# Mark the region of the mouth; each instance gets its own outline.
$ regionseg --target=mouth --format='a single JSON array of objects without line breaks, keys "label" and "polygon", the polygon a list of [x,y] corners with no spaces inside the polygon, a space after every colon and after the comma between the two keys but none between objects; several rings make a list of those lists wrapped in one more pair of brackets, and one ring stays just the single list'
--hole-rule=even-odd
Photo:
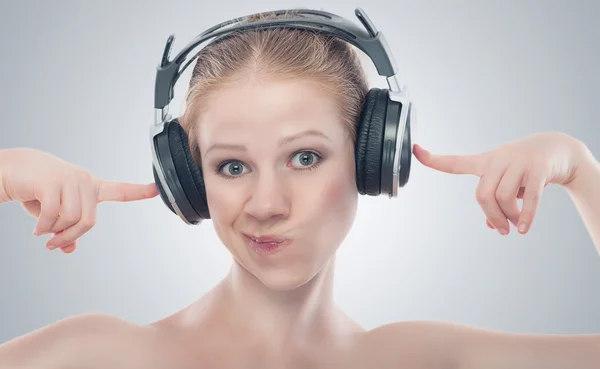
[{"label": "mouth", "polygon": [[243,236],[247,244],[253,251],[262,256],[274,254],[280,251],[287,246],[291,244],[292,240],[280,236],[274,235],[265,235],[259,236],[248,234],[243,233]]}]

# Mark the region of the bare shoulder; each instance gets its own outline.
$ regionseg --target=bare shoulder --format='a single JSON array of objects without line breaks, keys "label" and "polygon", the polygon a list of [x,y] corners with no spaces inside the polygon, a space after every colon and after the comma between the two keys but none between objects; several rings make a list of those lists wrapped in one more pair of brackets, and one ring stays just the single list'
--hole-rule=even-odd
[{"label": "bare shoulder", "polygon": [[135,355],[135,351],[141,351],[145,341],[151,336],[148,331],[152,328],[137,325],[120,318],[106,314],[94,313],[92,314],[83,314],[63,319],[0,345],[0,369],[9,368],[15,369],[24,368],[53,368],[76,367],[86,368],[91,366],[87,363],[101,363],[105,368],[111,358],[119,357],[124,348],[131,354]]},{"label": "bare shoulder", "polygon": [[446,369],[457,368],[453,363],[456,352],[453,352],[452,335],[458,334],[456,328],[446,323],[427,321],[402,321],[383,325],[369,331],[364,334],[360,344],[361,362],[377,362],[378,367],[385,368],[396,368],[401,367],[415,369]]},{"label": "bare shoulder", "polygon": [[366,348],[371,351],[379,350],[381,357],[385,357],[391,366],[402,364],[409,368],[446,369],[471,369],[487,367],[499,369],[533,369],[555,367],[567,367],[583,369],[600,368],[600,334],[529,334],[499,331],[455,323],[435,321],[405,321],[387,324],[369,331],[365,342]]}]

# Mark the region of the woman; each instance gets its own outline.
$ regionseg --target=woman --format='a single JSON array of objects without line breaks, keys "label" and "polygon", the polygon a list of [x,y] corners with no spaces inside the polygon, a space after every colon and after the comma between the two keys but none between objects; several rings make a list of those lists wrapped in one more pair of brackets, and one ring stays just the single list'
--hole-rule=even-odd
[{"label": "woman", "polygon": [[[208,293],[178,312],[143,327],[110,316],[94,314],[71,317],[0,345],[0,368],[368,368],[600,368],[600,335],[517,335],[440,322],[400,322],[365,331],[334,304],[332,296],[335,255],[353,223],[357,201],[354,148],[357,121],[369,87],[353,50],[345,43],[306,31],[274,29],[233,36],[202,50],[195,67],[182,124],[205,181],[207,200],[214,229],[234,260],[229,274]],[[454,174],[469,174],[481,177],[476,197],[485,212],[488,226],[506,235],[514,224],[522,234],[529,232],[545,185],[562,185],[572,197],[596,246],[600,251],[600,165],[582,141],[561,133],[540,133],[473,156],[437,156],[415,145],[414,156],[427,167]],[[51,155],[28,147],[0,150],[0,202],[17,201],[36,219],[35,235],[54,234],[47,242],[48,249],[71,253],[76,249],[77,239],[95,225],[96,205],[103,201],[134,201],[153,198],[159,194],[155,184],[140,185],[107,181]],[[523,198],[523,207],[519,210],[517,198]]]}]

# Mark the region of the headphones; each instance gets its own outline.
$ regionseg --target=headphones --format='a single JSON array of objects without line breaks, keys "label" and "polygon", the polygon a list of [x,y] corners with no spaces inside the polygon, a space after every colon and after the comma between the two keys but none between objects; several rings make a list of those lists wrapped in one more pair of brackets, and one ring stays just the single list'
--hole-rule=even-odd
[{"label": "headphones", "polygon": [[[172,119],[169,113],[169,105],[174,95],[173,89],[176,82],[186,68],[197,56],[192,57],[187,64],[180,68],[187,56],[195,47],[209,39],[241,31],[274,28],[302,29],[320,32],[340,38],[360,49],[373,61],[379,75],[386,77],[389,89],[372,88],[367,93],[357,127],[357,135],[355,145],[356,181],[359,194],[373,196],[388,194],[390,198],[397,196],[398,189],[408,182],[412,158],[411,122],[415,122],[415,112],[404,88],[398,84],[396,65],[383,34],[377,30],[362,8],[356,8],[355,14],[365,29],[358,27],[347,19],[325,11],[301,9],[281,10],[267,13],[281,14],[292,11],[296,16],[291,18],[271,19],[250,23],[244,22],[245,17],[240,17],[218,24],[198,35],[179,52],[173,60],[169,60],[174,34],[168,37],[156,75],[155,86],[155,124],[151,125],[150,134],[154,178],[162,200],[169,209],[189,225],[198,224],[210,217],[202,171],[192,157],[187,136],[176,118]],[[302,15],[312,15],[315,17],[302,17]]]}]

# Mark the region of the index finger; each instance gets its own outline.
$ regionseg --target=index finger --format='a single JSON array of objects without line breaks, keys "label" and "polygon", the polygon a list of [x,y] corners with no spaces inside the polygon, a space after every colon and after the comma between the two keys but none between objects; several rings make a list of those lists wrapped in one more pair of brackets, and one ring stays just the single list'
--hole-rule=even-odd
[{"label": "index finger", "polygon": [[441,155],[433,154],[423,148],[415,143],[413,152],[416,158],[424,165],[430,168],[443,172],[451,174],[468,174],[480,176],[482,175],[482,163],[481,156],[477,154],[471,155]]},{"label": "index finger", "polygon": [[152,198],[158,195],[158,190],[155,183],[141,184],[123,182],[102,180],[99,185],[98,196],[97,202],[110,201],[125,202],[143,200]]}]

